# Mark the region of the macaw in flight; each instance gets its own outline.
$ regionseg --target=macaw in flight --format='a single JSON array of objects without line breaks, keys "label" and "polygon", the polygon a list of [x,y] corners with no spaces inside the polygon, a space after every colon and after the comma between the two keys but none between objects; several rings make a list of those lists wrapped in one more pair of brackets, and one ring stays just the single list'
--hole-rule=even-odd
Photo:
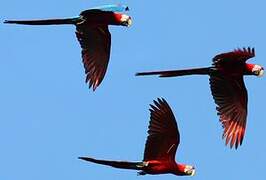
[{"label": "macaw in flight", "polygon": [[105,160],[101,160],[88,157],[79,157],[79,159],[99,164],[110,166],[117,168],[139,170],[138,175],[153,174],[151,175],[161,174],[165,174],[169,173],[180,176],[193,176],[195,173],[195,168],[190,165],[176,163],[175,158],[176,151],[178,147],[180,140],[180,136],[174,114],[165,99],[159,99],[154,101],[154,105],[150,104],[150,120],[148,132],[148,136],[146,142],[143,161],[139,162],[117,161]]},{"label": "macaw in flight", "polygon": [[82,57],[85,70],[86,78],[86,83],[89,83],[89,88],[93,87],[93,91],[95,91],[102,81],[105,75],[107,68],[110,56],[111,42],[111,35],[108,29],[108,25],[118,25],[125,26],[129,27],[132,23],[131,17],[125,14],[119,13],[120,12],[129,10],[128,6],[120,5],[106,5],[93,8],[89,9],[81,12],[79,16],[71,18],[59,19],[30,20],[5,20],[4,23],[12,24],[33,25],[55,25],[70,24],[76,26],[76,36],[81,46],[82,50]]},{"label": "macaw in flight", "polygon": [[226,145],[230,142],[231,149],[234,145],[236,149],[241,145],[244,137],[246,127],[247,113],[248,94],[244,83],[243,76],[246,75],[254,75],[260,77],[264,74],[264,68],[259,65],[245,63],[249,58],[253,58],[255,55],[255,50],[248,47],[249,48],[237,49],[231,52],[224,53],[216,55],[213,59],[213,63],[211,67],[200,68],[196,68],[180,70],[161,71],[145,72],[137,73],[136,76],[155,75],[159,75],[159,77],[171,77],[189,75],[210,75],[209,81],[212,94],[215,102],[217,106],[216,108],[220,117],[220,121],[224,129],[223,136],[226,140]]}]

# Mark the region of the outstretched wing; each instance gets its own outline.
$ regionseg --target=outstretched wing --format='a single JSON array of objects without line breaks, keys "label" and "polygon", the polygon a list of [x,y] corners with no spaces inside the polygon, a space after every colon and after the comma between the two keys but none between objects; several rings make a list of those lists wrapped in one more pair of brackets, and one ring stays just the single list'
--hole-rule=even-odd
[{"label": "outstretched wing", "polygon": [[236,150],[238,146],[241,145],[244,137],[246,124],[247,112],[247,107],[248,97],[246,88],[243,80],[243,76],[237,76],[230,77],[219,75],[210,75],[210,85],[213,97],[215,102],[217,106],[218,115],[220,116],[220,122],[222,123],[224,130],[223,136],[226,140],[226,146],[230,141],[230,146],[231,148],[235,145]]},{"label": "outstretched wing", "polygon": [[108,29],[108,26],[104,26],[96,27],[91,28],[77,25],[77,27],[76,36],[81,46],[82,50],[82,57],[86,75],[86,83],[89,83],[89,88],[93,87],[93,91],[94,90],[99,86],[103,79],[105,75],[107,68],[110,56],[111,40],[111,35]]},{"label": "outstretched wing", "polygon": [[241,49],[237,49],[231,52],[224,53],[216,55],[213,59],[213,64],[217,66],[218,65],[226,66],[228,64],[240,63],[244,63],[249,59],[255,56],[255,49],[253,48],[248,47],[247,49],[245,48]]},{"label": "outstretched wing", "polygon": [[146,142],[144,154],[144,161],[151,160],[174,159],[175,157],[176,151],[180,141],[180,137],[176,121],[173,113],[170,107],[167,102],[163,99],[159,99],[153,103],[156,105],[149,105],[151,106],[150,113],[150,122],[148,132],[148,136]]}]

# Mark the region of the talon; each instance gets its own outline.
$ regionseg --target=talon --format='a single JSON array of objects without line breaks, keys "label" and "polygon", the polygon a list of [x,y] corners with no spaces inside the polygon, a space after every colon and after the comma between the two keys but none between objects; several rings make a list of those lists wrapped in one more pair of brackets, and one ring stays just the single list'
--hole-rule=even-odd
[{"label": "talon", "polygon": [[146,168],[149,164],[149,162],[143,162],[143,164]]},{"label": "talon", "polygon": [[136,165],[136,167],[140,168],[147,167],[149,163],[150,162],[143,162],[141,163]]},{"label": "talon", "polygon": [[143,171],[139,171],[138,173],[137,171],[137,176],[144,175],[145,175],[147,174]]},{"label": "talon", "polygon": [[77,25],[79,25],[83,24],[86,20],[82,17],[80,17],[79,22],[78,20]]}]

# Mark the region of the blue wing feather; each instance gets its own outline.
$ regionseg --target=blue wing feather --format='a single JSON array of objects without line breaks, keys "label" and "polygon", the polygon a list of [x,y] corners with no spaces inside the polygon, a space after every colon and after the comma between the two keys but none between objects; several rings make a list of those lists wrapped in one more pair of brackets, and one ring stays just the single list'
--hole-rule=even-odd
[{"label": "blue wing feather", "polygon": [[119,12],[129,11],[129,10],[128,6],[120,4],[114,4],[110,5],[107,5],[99,6],[91,8],[89,9],[91,10],[96,9],[104,11],[108,11]]}]

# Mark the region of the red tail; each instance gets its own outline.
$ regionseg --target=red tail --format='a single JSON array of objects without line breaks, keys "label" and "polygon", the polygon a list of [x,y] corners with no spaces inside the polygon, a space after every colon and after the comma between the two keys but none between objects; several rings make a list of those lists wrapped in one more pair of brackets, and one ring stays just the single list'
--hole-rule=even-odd
[{"label": "red tail", "polygon": [[31,25],[52,25],[69,24],[75,24],[80,20],[79,17],[75,17],[75,18],[56,19],[51,19],[35,20],[5,20],[4,23],[10,24],[14,24]]},{"label": "red tail", "polygon": [[111,166],[116,168],[127,169],[142,170],[143,166],[144,168],[143,162],[133,162],[121,161],[117,161],[101,160],[95,159],[87,157],[79,157],[79,159],[80,159],[91,162],[104,165]]},{"label": "red tail", "polygon": [[210,67],[205,67],[207,68],[196,68],[180,70],[161,71],[145,72],[136,73],[136,76],[140,76],[153,75],[159,75],[159,77],[173,77],[177,76],[192,75],[206,75],[210,74]]}]

